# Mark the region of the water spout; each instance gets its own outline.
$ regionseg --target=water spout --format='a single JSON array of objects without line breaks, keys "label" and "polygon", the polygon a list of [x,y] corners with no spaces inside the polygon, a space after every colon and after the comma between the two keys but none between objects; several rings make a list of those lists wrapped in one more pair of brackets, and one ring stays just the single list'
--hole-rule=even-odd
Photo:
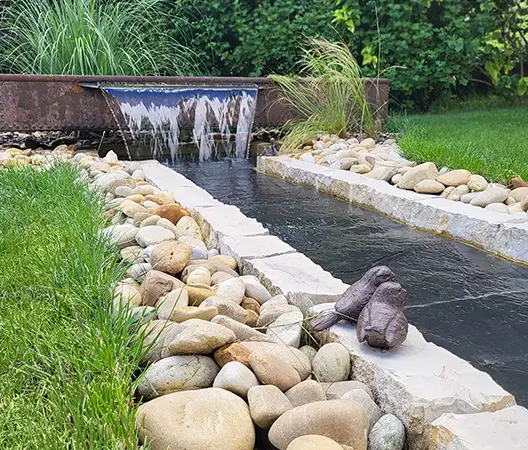
[{"label": "water spout", "polygon": [[[119,106],[133,139],[137,141],[149,137],[153,158],[162,158],[165,149],[169,149],[173,162],[180,156],[179,147],[183,128],[192,130],[192,140],[197,148],[200,162],[209,160],[218,154],[213,133],[219,133],[230,157],[245,158],[249,155],[249,147],[257,100],[258,90],[257,85],[237,86],[193,87],[185,86],[130,86],[105,85],[100,87],[106,95],[113,97]],[[234,132],[234,146],[231,141]]]}]

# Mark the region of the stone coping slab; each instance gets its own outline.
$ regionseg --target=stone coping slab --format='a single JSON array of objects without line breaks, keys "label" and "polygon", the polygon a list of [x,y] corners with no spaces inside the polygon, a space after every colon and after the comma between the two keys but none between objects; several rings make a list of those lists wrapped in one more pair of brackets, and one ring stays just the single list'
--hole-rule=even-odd
[{"label": "stone coping slab", "polygon": [[[353,378],[370,386],[380,407],[386,412],[396,415],[406,427],[411,449],[427,449],[431,424],[445,413],[470,414],[488,411],[496,411],[516,404],[513,396],[500,387],[489,375],[476,369],[469,363],[441,347],[426,341],[421,333],[411,324],[406,341],[391,351],[381,351],[360,343],[357,339],[355,326],[342,321],[326,331],[316,334],[324,342],[339,342],[347,348],[351,354]],[[333,303],[316,305],[308,311],[309,316],[314,316],[328,309],[333,309]]]},{"label": "stone coping slab", "polygon": [[236,260],[239,265],[245,260],[270,257],[291,253],[296,253],[295,249],[275,236],[226,236],[220,243],[220,253],[231,256]]},{"label": "stone coping slab", "polygon": [[445,414],[433,422],[430,437],[430,450],[524,450],[528,448],[528,410],[519,406],[514,406],[497,412],[488,412],[477,414],[462,415],[452,414]]},{"label": "stone coping slab", "polygon": [[258,157],[257,169],[261,172],[279,177],[296,184],[306,185],[349,202],[376,210],[406,224],[419,229],[448,236],[473,245],[500,256],[522,263],[528,263],[528,223],[524,219],[445,199],[431,195],[419,194],[413,191],[399,189],[383,181],[375,180],[362,175],[342,170],[337,170],[307,162],[292,159],[286,156],[278,157]]},{"label": "stone coping slab", "polygon": [[[477,447],[456,446],[470,435],[464,430],[491,427],[488,412],[501,410],[508,411],[513,410],[519,426],[512,427],[515,441],[524,437],[516,432],[521,426],[528,430],[528,419],[522,407],[511,408],[515,403],[513,396],[496,384],[489,375],[476,369],[467,362],[444,349],[426,341],[417,329],[411,325],[407,340],[399,347],[389,352],[382,352],[361,344],[357,340],[354,325],[340,323],[317,336],[323,342],[340,342],[350,351],[354,379],[364,382],[371,388],[381,408],[396,415],[406,426],[409,450],[427,450],[436,430],[448,430],[454,446],[430,448],[434,450],[472,450]],[[208,245],[234,257],[244,275],[254,274],[272,294],[282,294],[309,316],[333,307],[333,303],[323,303],[337,300],[348,286],[325,271],[311,260],[268,232],[260,223],[243,215],[238,208],[220,203],[203,190],[176,172],[157,163],[148,162],[141,165],[149,181],[161,188],[172,192],[176,201],[188,207],[207,239]],[[315,182],[315,186],[328,185],[336,196],[350,199],[350,173],[334,174],[328,168],[312,165],[311,170],[284,167],[289,177],[293,173]],[[428,200],[432,197],[398,190],[401,201]],[[510,437],[498,437],[496,448],[524,448],[509,445]],[[467,428],[455,426],[458,421],[463,422],[468,417]],[[280,158],[270,158],[271,164],[276,165]],[[520,228],[505,223],[505,227]],[[368,188],[357,186],[359,190]]]}]

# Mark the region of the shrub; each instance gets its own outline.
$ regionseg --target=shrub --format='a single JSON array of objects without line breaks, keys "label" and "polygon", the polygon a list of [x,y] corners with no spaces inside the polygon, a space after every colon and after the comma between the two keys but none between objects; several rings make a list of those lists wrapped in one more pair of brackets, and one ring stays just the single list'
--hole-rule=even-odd
[{"label": "shrub", "polygon": [[375,134],[375,125],[369,105],[358,64],[346,45],[322,40],[313,40],[310,47],[305,49],[302,64],[307,76],[302,78],[294,78],[276,75],[271,78],[280,85],[285,92],[287,100],[301,114],[301,120],[286,125],[286,134],[282,143],[282,152],[292,152],[313,139],[319,133],[329,133],[344,136],[349,132],[365,132],[370,135]]},{"label": "shrub", "polygon": [[196,2],[192,0],[182,0],[182,6],[193,36],[193,48],[198,52],[212,75],[264,76],[273,73],[286,74],[296,72],[298,68],[296,64],[302,56],[302,46],[312,38],[325,37],[333,40],[338,36],[331,23],[333,15],[334,0],[218,0]]},{"label": "shrub", "polygon": [[[112,0],[108,1],[92,0],[16,0],[4,7],[2,22],[2,32],[5,38],[0,44],[3,58],[3,66],[16,73],[34,73],[96,75],[159,75],[163,74],[182,75],[191,73],[194,69],[192,52],[175,38],[180,30],[177,9],[173,8],[169,17],[161,0]],[[168,23],[174,28],[170,35],[165,31]]]}]

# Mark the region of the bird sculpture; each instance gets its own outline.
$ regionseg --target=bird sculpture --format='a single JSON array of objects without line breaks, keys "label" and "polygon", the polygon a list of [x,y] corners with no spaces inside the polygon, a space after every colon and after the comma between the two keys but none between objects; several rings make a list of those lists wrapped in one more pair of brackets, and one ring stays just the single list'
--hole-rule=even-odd
[{"label": "bird sculpture", "polygon": [[328,311],[323,315],[312,320],[310,325],[315,332],[322,331],[342,320],[356,321],[359,317],[361,312],[374,294],[377,288],[383,283],[393,280],[395,276],[393,272],[386,266],[376,266],[367,271],[360,280],[351,285],[334,305],[334,311]]},{"label": "bird sculpture", "polygon": [[359,342],[365,342],[372,347],[389,350],[405,341],[408,333],[408,322],[404,312],[404,300],[406,292],[399,283],[393,282],[386,282],[379,286],[370,300],[361,313],[358,319],[356,331]]}]

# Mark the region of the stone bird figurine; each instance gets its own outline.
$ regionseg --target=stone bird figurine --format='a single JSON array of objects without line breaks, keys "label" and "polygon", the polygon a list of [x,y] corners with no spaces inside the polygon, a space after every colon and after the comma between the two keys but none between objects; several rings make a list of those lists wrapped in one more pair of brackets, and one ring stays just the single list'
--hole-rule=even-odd
[{"label": "stone bird figurine", "polygon": [[347,320],[356,321],[364,307],[366,306],[378,287],[383,283],[393,280],[395,277],[394,273],[386,266],[376,266],[367,271],[362,278],[350,286],[344,293],[334,306],[335,312],[330,311],[323,315],[312,320],[311,325],[312,329],[317,332],[327,329],[341,320]]},{"label": "stone bird figurine", "polygon": [[399,283],[391,282],[386,282],[379,286],[370,300],[359,316],[356,331],[359,342],[366,342],[369,346],[389,350],[405,341],[408,333],[408,322],[404,312],[404,300],[406,292]]}]

